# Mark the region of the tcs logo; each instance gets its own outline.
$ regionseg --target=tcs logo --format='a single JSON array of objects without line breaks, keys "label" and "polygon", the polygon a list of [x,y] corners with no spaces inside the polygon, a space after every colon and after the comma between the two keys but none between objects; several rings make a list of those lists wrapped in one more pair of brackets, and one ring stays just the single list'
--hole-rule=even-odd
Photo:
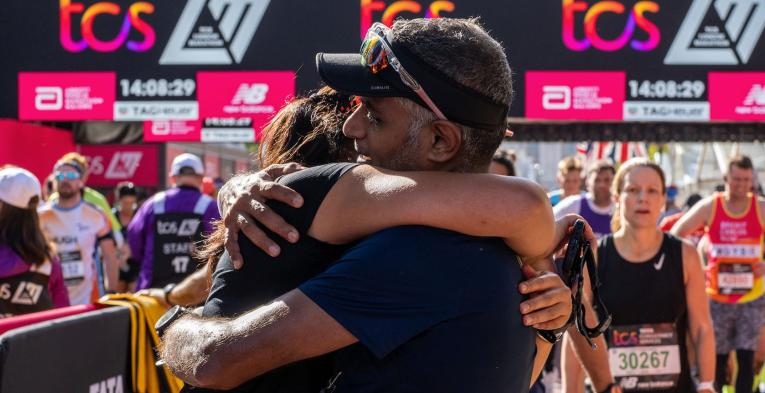
[{"label": "tcs logo", "polygon": [[[574,51],[583,51],[592,46],[601,51],[614,51],[619,50],[629,43],[634,50],[641,51],[650,51],[656,48],[660,42],[661,34],[657,26],[646,18],[646,13],[659,13],[660,6],[655,1],[638,1],[629,12],[626,24],[621,34],[614,39],[603,39],[598,32],[598,21],[603,14],[608,13],[621,15],[628,11],[621,2],[608,0],[598,2],[590,6],[587,2],[574,0],[563,0],[562,38],[566,47]],[[584,38],[578,40],[575,36],[576,17],[578,13],[584,13]],[[644,42],[633,38],[636,28],[642,29],[648,36]]]},{"label": "tcs logo", "polygon": [[[60,41],[65,50],[75,53],[84,51],[88,47],[98,52],[114,52],[125,44],[128,49],[135,52],[143,52],[152,48],[155,42],[156,36],[153,27],[141,19],[141,14],[152,14],[155,9],[154,4],[142,1],[131,4],[127,9],[117,36],[111,40],[103,40],[96,37],[93,26],[96,18],[104,14],[119,16],[122,12],[120,5],[115,3],[104,1],[98,2],[87,7],[82,3],[74,3],[70,0],[60,0]],[[83,39],[77,40],[73,39],[72,24],[73,16],[82,13],[78,31]],[[127,40],[131,29],[135,29],[143,35],[143,41]]]},{"label": "tcs logo", "polygon": [[[387,26],[391,26],[399,14],[406,12],[414,14],[421,14],[424,8],[421,1],[402,0],[394,1],[388,5],[386,1],[372,0],[361,0],[361,34],[362,40],[365,36],[367,31],[371,26],[374,19],[372,14],[382,12],[381,22]],[[433,1],[426,7],[424,17],[427,18],[436,18],[440,17],[442,12],[453,12],[455,8],[455,4],[451,1]]]}]

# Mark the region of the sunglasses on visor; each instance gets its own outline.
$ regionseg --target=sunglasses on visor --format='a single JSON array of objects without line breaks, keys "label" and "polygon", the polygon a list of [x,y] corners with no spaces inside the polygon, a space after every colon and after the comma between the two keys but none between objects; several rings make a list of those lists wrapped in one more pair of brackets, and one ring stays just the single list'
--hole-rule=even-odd
[{"label": "sunglasses on visor", "polygon": [[370,28],[367,32],[360,50],[362,65],[370,68],[372,73],[376,74],[390,66],[400,77],[403,83],[408,87],[414,91],[417,95],[440,120],[448,120],[431,99],[419,83],[403,67],[394,53],[387,39],[390,29],[382,23],[376,22]]}]

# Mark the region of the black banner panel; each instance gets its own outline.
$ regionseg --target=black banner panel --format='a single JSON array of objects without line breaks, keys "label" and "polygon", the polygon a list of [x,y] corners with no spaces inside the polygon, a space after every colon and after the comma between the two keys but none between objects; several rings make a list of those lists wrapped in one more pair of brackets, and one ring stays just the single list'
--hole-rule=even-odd
[{"label": "black banner panel", "polygon": [[0,95],[0,117],[47,121],[111,120],[144,122],[148,140],[196,140],[209,141],[248,140],[288,97],[320,86],[313,59],[317,52],[357,52],[365,30],[375,21],[391,24],[398,17],[480,17],[483,23],[505,46],[515,77],[516,98],[509,116],[537,120],[632,122],[757,122],[765,119],[765,0],[576,0],[514,1],[472,0],[429,1],[359,0],[304,1],[290,0],[137,0],[6,1],[0,14],[0,54],[0,86],[6,94]]},{"label": "black banner panel", "polygon": [[40,323],[9,331],[0,337],[0,390],[4,393],[53,392],[73,392],[110,393],[129,392],[131,376],[129,366],[130,315],[127,308],[114,307]]}]

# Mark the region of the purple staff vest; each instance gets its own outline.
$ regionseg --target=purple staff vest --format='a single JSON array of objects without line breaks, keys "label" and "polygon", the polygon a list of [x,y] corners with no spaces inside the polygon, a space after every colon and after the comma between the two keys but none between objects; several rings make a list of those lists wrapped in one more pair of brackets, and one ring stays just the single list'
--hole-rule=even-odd
[{"label": "purple staff vest", "polygon": [[589,223],[598,239],[611,233],[611,229],[610,225],[612,216],[611,214],[601,214],[594,211],[590,208],[587,198],[583,195],[580,200],[580,215]]}]

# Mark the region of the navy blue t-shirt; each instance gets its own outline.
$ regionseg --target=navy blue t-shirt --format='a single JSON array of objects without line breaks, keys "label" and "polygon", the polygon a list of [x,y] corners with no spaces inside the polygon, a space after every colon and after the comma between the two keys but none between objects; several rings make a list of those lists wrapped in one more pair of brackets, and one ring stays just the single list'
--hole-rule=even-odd
[{"label": "navy blue t-shirt", "polygon": [[522,298],[517,288],[522,276],[517,257],[500,239],[471,237],[444,230],[425,227],[408,226],[383,230],[361,241],[325,272],[301,285],[299,289],[356,337],[360,343],[331,354],[340,373],[336,392],[488,392],[527,392],[535,353],[535,335],[532,329],[523,326],[519,309]]}]

